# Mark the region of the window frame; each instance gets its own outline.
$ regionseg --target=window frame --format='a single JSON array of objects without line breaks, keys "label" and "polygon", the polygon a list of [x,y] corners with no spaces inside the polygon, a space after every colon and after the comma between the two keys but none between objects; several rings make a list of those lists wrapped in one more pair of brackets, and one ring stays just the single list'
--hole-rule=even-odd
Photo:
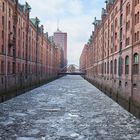
[{"label": "window frame", "polygon": [[139,73],[139,57],[138,53],[135,53],[133,56],[133,75],[138,75]]},{"label": "window frame", "polygon": [[129,74],[129,70],[130,60],[128,54],[125,58],[125,74],[128,75]]}]

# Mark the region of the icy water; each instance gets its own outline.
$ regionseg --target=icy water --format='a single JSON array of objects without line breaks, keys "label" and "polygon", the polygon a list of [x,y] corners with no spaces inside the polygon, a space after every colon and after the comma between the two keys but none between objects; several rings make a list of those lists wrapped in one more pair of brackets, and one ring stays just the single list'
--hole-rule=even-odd
[{"label": "icy water", "polygon": [[62,78],[28,92],[23,95],[19,96],[8,101],[4,103],[0,104],[0,140],[140,140],[140,121],[117,104],[89,83],[79,76],[66,76]]}]

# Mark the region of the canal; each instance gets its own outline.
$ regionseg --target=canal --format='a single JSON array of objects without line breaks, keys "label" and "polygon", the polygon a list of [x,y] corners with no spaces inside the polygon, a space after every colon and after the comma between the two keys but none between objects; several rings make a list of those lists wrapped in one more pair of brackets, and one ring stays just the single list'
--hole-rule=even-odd
[{"label": "canal", "polygon": [[81,77],[76,75],[77,76],[66,76],[47,84],[14,98],[10,100],[0,104],[0,140],[140,140],[140,121],[133,116],[99,90],[85,80]]}]

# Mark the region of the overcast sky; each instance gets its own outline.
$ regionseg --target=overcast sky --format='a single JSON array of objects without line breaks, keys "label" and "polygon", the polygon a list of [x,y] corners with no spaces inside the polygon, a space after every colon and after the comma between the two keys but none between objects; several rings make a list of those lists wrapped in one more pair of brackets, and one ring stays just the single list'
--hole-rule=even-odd
[{"label": "overcast sky", "polygon": [[[36,16],[40,19],[41,23],[39,24],[43,24],[46,32],[47,31],[51,36],[57,29],[57,22],[59,18],[59,27],[61,31],[69,33],[68,34],[68,63],[71,64],[79,64],[79,58],[82,51],[84,45],[88,40],[93,30],[93,26],[92,23],[94,20],[95,15],[99,20],[101,16],[101,10],[104,5],[105,7],[104,0],[26,0],[32,8],[30,17],[36,17]],[[25,3],[25,0],[19,0],[20,3]]]}]

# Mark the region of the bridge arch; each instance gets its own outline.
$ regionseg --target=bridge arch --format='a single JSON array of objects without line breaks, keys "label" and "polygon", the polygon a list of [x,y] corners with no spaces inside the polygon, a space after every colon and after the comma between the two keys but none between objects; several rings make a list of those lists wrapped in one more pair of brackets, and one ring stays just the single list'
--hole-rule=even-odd
[{"label": "bridge arch", "polygon": [[86,74],[85,70],[79,68],[79,66],[75,64],[69,64],[60,69],[59,73],[57,74],[60,75],[85,75]]}]

